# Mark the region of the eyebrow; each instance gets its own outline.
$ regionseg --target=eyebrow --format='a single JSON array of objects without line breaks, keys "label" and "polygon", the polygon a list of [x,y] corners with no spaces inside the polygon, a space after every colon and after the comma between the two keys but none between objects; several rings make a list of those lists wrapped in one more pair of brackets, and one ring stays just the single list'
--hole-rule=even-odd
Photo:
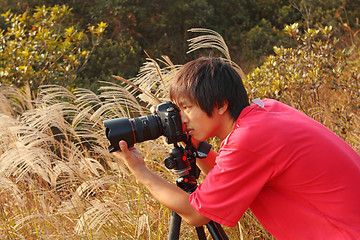
[{"label": "eyebrow", "polygon": [[191,101],[187,99],[183,99],[179,101],[178,104],[180,106],[185,105],[191,103]]}]

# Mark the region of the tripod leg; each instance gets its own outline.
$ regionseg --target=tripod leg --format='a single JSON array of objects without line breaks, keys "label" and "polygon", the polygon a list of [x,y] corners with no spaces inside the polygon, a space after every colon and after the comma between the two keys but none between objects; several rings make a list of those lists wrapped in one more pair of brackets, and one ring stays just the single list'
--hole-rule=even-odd
[{"label": "tripod leg", "polygon": [[198,237],[199,240],[206,240],[206,237],[205,232],[203,226],[199,227],[196,227],[196,230]]},{"label": "tripod leg", "polygon": [[170,228],[169,233],[168,240],[177,240],[179,239],[180,231],[181,222],[181,218],[176,212],[172,211],[171,215]]},{"label": "tripod leg", "polygon": [[[172,211],[171,215],[170,228],[169,233],[168,240],[178,240],[180,235],[181,220],[182,220],[181,218],[176,212]],[[199,227],[196,227],[196,230],[198,237],[199,240],[206,240],[206,237],[205,232],[203,226]]]},{"label": "tripod leg", "polygon": [[228,240],[228,237],[223,229],[220,224],[219,224],[215,222],[211,221],[205,225],[207,226],[207,227],[214,240]]}]

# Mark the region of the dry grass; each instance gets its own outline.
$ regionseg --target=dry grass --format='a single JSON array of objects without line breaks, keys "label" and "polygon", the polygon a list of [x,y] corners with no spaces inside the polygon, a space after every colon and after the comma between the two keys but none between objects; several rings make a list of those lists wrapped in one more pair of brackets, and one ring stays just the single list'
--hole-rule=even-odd
[{"label": "dry grass", "polygon": [[[49,239],[116,238],[120,236],[126,239],[137,239],[145,232],[158,235],[152,228],[163,228],[164,233],[167,229],[161,220],[158,224],[149,221],[151,213],[159,214],[159,207],[142,187],[138,185],[124,167],[116,165],[107,150],[108,143],[104,135],[102,120],[123,116],[128,116],[129,112],[136,114],[149,114],[148,110],[143,108],[129,92],[119,85],[111,84],[103,88],[103,92],[98,96],[84,88],[71,92],[61,86],[43,86],[37,99],[33,99],[22,90],[11,87],[2,87],[0,93],[1,98],[0,127],[0,164],[1,224],[0,239]],[[165,151],[159,140],[157,145],[144,143],[141,147],[147,154],[147,159],[157,159],[153,152],[160,153]],[[148,160],[151,165],[159,165],[152,160]],[[163,209],[161,214],[166,215],[167,210]]]},{"label": "dry grass", "polygon": [[[165,239],[168,233],[170,211],[155,201],[146,189],[136,181],[124,166],[115,164],[113,156],[107,152],[108,142],[104,134],[103,120],[119,117],[133,117],[150,114],[148,107],[159,102],[166,100],[168,82],[179,66],[175,66],[165,57],[158,62],[166,66],[161,69],[156,61],[149,59],[140,70],[137,78],[128,80],[120,79],[127,84],[104,83],[99,96],[86,89],[77,89],[72,91],[60,86],[42,86],[36,99],[26,87],[22,89],[2,86],[0,92],[0,178],[0,196],[1,202],[0,239]],[[163,159],[167,158],[169,147],[161,136],[158,140],[138,144],[149,167],[163,177],[174,182],[175,175],[167,170],[163,164]],[[244,230],[248,224],[242,224],[242,234],[235,228],[226,230],[232,239],[246,239],[249,230]],[[196,230],[184,223],[182,227],[182,239],[193,238]]]},{"label": "dry grass", "polygon": [[[120,83],[103,83],[99,96],[86,89],[78,89],[71,91],[61,86],[42,86],[38,95],[34,97],[28,87],[20,88],[1,86],[0,95],[0,239],[167,239],[170,211],[154,200],[147,190],[137,182],[124,166],[116,164],[111,154],[107,152],[108,143],[104,133],[103,120],[124,116],[132,118],[149,114],[149,106],[167,100],[169,81],[180,66],[172,64],[167,57],[156,60],[149,58],[140,70],[137,78],[126,80],[116,76]],[[175,175],[166,169],[162,160],[168,156],[169,147],[161,137],[153,141],[148,141],[137,145],[143,154],[149,168],[169,181],[174,181]],[[235,229],[224,228],[231,239],[272,239],[271,235],[267,232],[248,210]],[[219,44],[219,36],[215,34],[203,39],[190,41],[196,44],[196,49],[216,46],[227,52],[226,46]],[[194,239],[195,233],[193,228],[183,223],[181,239]],[[206,30],[193,30],[208,33]],[[241,67],[236,66],[242,75]],[[230,55],[226,59],[231,62]]]}]

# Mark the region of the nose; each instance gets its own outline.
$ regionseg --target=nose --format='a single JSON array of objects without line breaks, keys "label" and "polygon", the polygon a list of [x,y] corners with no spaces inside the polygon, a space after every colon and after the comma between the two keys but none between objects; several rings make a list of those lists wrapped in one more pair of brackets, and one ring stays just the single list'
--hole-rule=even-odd
[{"label": "nose", "polygon": [[183,112],[185,111],[182,111],[180,112],[182,123],[186,124],[190,121],[189,120],[185,113]]}]

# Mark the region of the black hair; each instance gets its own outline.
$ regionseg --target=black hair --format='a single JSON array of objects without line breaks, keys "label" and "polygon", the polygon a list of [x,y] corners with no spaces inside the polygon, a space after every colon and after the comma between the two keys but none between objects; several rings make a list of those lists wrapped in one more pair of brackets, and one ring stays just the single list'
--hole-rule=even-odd
[{"label": "black hair", "polygon": [[202,57],[184,64],[176,74],[170,85],[170,100],[176,103],[185,98],[197,104],[208,116],[212,116],[213,109],[216,107],[221,107],[224,103],[228,103],[228,110],[232,118],[236,120],[240,114],[243,108],[249,105],[248,95],[244,86],[242,79],[235,69],[221,58],[207,57]]}]

